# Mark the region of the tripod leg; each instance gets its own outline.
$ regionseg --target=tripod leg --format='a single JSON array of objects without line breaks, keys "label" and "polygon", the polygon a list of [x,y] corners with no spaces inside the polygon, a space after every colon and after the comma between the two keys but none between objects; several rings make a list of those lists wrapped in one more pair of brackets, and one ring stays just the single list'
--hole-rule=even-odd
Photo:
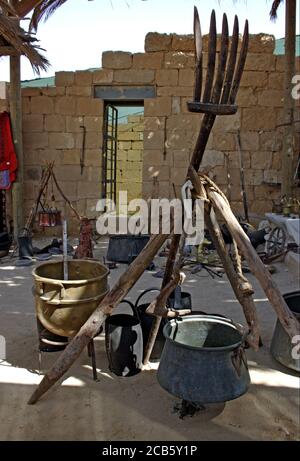
[{"label": "tripod leg", "polygon": [[90,358],[91,356],[92,362],[93,374],[93,378],[96,382],[98,380],[96,364],[96,360],[95,353],[94,343],[93,339],[89,342],[88,347],[88,354]]}]

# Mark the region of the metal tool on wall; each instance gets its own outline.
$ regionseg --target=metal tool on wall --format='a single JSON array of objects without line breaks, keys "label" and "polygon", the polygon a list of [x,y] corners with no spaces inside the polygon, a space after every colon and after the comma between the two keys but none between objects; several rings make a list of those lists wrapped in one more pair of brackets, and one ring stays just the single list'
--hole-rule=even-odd
[{"label": "metal tool on wall", "polygon": [[79,127],[83,130],[82,145],[80,160],[81,175],[83,175],[83,172],[85,164],[85,151],[86,133],[86,127],[82,125]]},{"label": "metal tool on wall", "polygon": [[235,135],[238,152],[239,157],[240,171],[240,176],[242,192],[243,205],[244,209],[244,213],[246,222],[249,222],[248,205],[247,196],[245,186],[244,165],[241,143],[240,131],[237,131],[239,132]]}]

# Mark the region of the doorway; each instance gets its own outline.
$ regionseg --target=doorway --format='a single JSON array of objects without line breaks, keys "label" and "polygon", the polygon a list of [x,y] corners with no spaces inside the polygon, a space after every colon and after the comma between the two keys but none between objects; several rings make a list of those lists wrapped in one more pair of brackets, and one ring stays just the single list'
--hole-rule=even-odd
[{"label": "doorway", "polygon": [[144,107],[143,102],[126,103],[114,102],[109,101],[105,104],[103,142],[102,175],[102,198],[112,199],[118,208],[120,192],[127,192],[127,203],[132,200],[142,197],[143,150],[144,116]]}]

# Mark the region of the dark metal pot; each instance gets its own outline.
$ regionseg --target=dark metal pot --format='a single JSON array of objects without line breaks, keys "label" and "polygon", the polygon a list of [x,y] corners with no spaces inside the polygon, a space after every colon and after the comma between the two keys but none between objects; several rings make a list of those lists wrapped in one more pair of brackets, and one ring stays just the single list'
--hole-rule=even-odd
[{"label": "dark metal pot", "polygon": [[125,314],[115,314],[108,317],[105,322],[105,333],[106,351],[109,364],[109,369],[118,376],[128,377],[136,374],[140,372],[142,367],[143,351],[143,339],[139,316],[133,304],[129,301],[123,299],[122,303],[128,303],[133,312],[133,315]]},{"label": "dark metal pot", "polygon": [[191,294],[187,292],[182,291],[180,286],[178,285],[168,298],[168,307],[172,309],[179,309],[177,310],[186,309],[190,310],[192,309],[192,305]]},{"label": "dark metal pot", "polygon": [[[279,320],[277,320],[271,343],[271,353],[274,358],[280,363],[285,366],[296,371],[300,372],[300,358],[293,358],[292,351],[296,344],[292,344],[290,337],[288,335],[282,326]],[[283,295],[283,299],[284,298],[289,308],[297,318],[300,322],[300,290],[288,293]]]},{"label": "dark metal pot", "polygon": [[110,236],[107,254],[107,260],[115,262],[124,263],[131,263],[134,259],[142,250],[148,242],[151,236],[148,235],[117,235],[113,236]]},{"label": "dark metal pot", "polygon": [[237,325],[229,319],[207,315],[190,315],[178,319],[174,319],[167,323],[163,330],[166,341],[157,374],[158,381],[162,387],[176,397],[189,401],[203,403],[210,403],[225,402],[236,398],[242,395],[247,391],[250,381],[246,358],[243,347],[243,337]]},{"label": "dark metal pot", "polygon": [[[144,353],[148,340],[149,336],[155,316],[146,313],[146,309],[147,309],[150,303],[139,304],[140,301],[147,293],[155,291],[160,292],[160,288],[150,288],[143,291],[136,300],[135,307],[138,313],[140,319],[143,337]],[[165,342],[165,339],[163,333],[163,329],[168,319],[162,318],[159,329],[150,358],[150,360],[158,360],[160,359]]]},{"label": "dark metal pot", "polygon": [[39,352],[55,352],[64,350],[68,344],[68,337],[60,336],[53,333],[46,329],[37,317],[37,326],[39,341]]}]

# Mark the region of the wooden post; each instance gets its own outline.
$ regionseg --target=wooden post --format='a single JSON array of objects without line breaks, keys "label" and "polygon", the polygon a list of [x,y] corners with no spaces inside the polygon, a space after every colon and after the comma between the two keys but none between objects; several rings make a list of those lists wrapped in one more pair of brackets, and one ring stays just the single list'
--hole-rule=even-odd
[{"label": "wooden post", "polygon": [[14,144],[18,161],[17,178],[12,187],[12,205],[13,211],[14,233],[15,242],[17,240],[18,234],[24,225],[23,202],[23,171],[24,167],[23,162],[23,151],[22,128],[22,109],[21,92],[20,55],[15,56],[10,56],[10,84],[9,93],[10,113]]},{"label": "wooden post", "polygon": [[257,278],[276,313],[280,322],[285,330],[291,338],[300,334],[300,324],[287,306],[281,293],[272,278],[270,273],[265,267],[260,258],[257,254],[250,241],[234,215],[229,205],[219,192],[215,192],[210,187],[206,187],[207,193],[213,205],[214,209],[220,212],[230,232],[233,239],[235,239],[239,248],[248,262],[250,270]]},{"label": "wooden post", "polygon": [[295,52],[296,30],[296,0],[286,0],[286,20],[285,43],[285,67],[284,90],[284,132],[283,139],[282,162],[282,177],[281,192],[282,196],[292,197],[293,171],[294,137],[294,119],[295,101],[292,96],[292,79],[295,73]]}]

